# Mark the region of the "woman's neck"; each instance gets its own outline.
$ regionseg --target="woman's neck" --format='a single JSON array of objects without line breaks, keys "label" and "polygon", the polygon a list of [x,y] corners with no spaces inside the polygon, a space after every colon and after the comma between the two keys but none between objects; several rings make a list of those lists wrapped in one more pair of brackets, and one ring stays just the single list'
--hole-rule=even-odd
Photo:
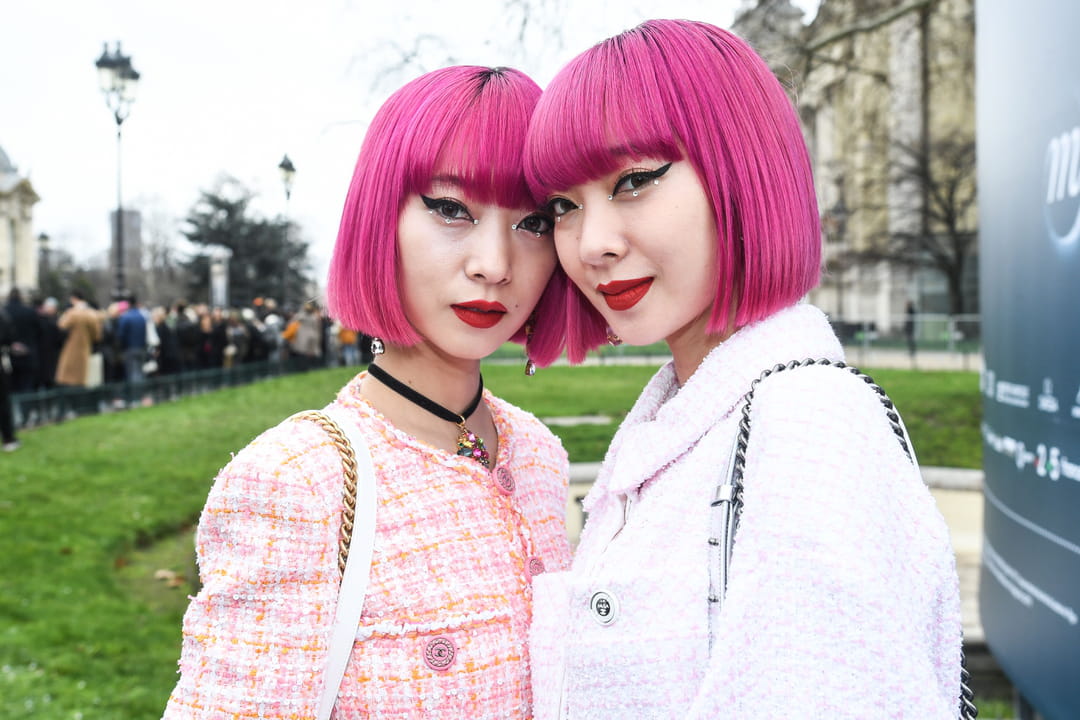
[{"label": "woman's neck", "polygon": [[[375,364],[393,377],[431,400],[456,413],[467,407],[475,397],[480,380],[480,361],[449,357],[433,349],[425,343],[410,347],[388,346],[386,353],[376,358]],[[377,407],[382,403],[374,401],[386,399],[396,405],[401,401],[407,403],[411,402],[369,376],[364,383],[363,392]]]},{"label": "woman's neck", "polygon": [[711,307],[696,319],[671,335],[666,340],[672,354],[677,383],[681,387],[687,382],[711,351],[734,334],[734,329],[726,330],[719,333],[709,333],[707,328]]}]

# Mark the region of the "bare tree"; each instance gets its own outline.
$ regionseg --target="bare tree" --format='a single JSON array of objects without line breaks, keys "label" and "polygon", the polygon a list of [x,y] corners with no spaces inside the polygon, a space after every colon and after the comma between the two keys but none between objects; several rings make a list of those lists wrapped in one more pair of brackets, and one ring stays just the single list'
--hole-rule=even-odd
[{"label": "bare tree", "polygon": [[142,216],[143,266],[137,270],[145,287],[147,303],[168,305],[184,297],[189,283],[187,272],[182,263],[182,252],[179,247],[180,235],[177,219],[165,209],[158,197],[140,201]]},{"label": "bare tree", "polygon": [[855,253],[857,258],[873,262],[883,260],[897,265],[913,267],[930,267],[942,274],[947,283],[951,315],[965,313],[964,277],[975,252],[978,234],[975,210],[977,195],[975,176],[976,156],[974,139],[968,138],[933,140],[926,148],[899,143],[893,143],[896,153],[890,167],[890,178],[894,183],[907,185],[918,190],[910,196],[916,199],[909,208],[904,206],[889,208],[893,212],[921,214],[922,227],[910,230],[896,230],[873,237],[868,247]]}]

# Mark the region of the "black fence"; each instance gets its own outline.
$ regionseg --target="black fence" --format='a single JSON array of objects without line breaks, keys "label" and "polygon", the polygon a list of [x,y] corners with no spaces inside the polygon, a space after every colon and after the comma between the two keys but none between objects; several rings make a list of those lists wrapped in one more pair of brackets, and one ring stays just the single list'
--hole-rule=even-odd
[{"label": "black fence", "polygon": [[90,388],[68,387],[14,394],[12,400],[14,419],[17,428],[27,428],[92,414],[105,413],[136,406],[149,405],[292,373],[313,369],[312,361],[301,358],[289,358],[281,361],[275,360],[242,364],[229,368],[216,368],[152,377],[136,383],[114,382]]}]

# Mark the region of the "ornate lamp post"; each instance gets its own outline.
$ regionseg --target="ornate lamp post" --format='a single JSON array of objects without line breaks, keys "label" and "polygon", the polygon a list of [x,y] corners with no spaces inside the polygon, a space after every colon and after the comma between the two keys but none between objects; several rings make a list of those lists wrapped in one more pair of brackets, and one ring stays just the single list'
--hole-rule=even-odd
[{"label": "ornate lamp post", "polygon": [[130,57],[122,54],[119,41],[111,52],[106,42],[102,54],[95,63],[99,73],[99,86],[105,97],[107,106],[113,113],[117,128],[117,185],[116,236],[116,258],[114,298],[119,299],[127,295],[124,267],[123,219],[121,185],[121,130],[122,124],[129,114],[131,106],[134,101],[140,74],[133,68]]},{"label": "ornate lamp post", "polygon": [[291,189],[296,171],[295,167],[286,153],[278,166],[281,172],[286,198],[286,217],[288,214],[288,202],[291,196]]},{"label": "ornate lamp post", "polygon": [[286,200],[285,211],[285,245],[282,249],[281,266],[281,274],[280,299],[283,310],[286,304],[286,293],[288,285],[287,277],[288,273],[287,258],[290,222],[289,215],[289,201],[291,197],[291,191],[296,170],[290,159],[286,153],[278,166],[280,171],[284,187]]},{"label": "ornate lamp post", "polygon": [[44,289],[44,285],[47,281],[47,277],[50,270],[49,243],[51,238],[47,233],[41,232],[38,236],[38,240],[40,249],[39,266],[39,276],[37,285],[39,289]]}]

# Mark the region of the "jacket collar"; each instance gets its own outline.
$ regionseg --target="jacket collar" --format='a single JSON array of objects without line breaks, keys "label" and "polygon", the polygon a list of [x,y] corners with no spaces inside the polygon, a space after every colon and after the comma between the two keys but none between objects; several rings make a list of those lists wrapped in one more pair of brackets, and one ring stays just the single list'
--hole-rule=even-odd
[{"label": "jacket collar", "polygon": [[582,504],[589,511],[601,498],[636,493],[640,486],[687,452],[713,427],[732,412],[763,370],[784,363],[809,357],[842,360],[843,351],[824,314],[812,305],[800,304],[782,310],[761,321],[743,327],[709,353],[683,387],[678,387],[672,361],[661,368],[648,384],[616,433],[595,484]]}]

